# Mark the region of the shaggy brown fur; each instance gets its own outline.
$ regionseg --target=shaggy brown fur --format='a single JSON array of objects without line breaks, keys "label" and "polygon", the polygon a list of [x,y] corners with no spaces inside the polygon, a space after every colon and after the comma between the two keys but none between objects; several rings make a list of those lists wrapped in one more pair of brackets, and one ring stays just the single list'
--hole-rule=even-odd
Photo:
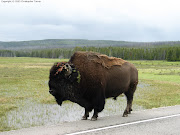
[{"label": "shaggy brown fur", "polygon": [[[71,58],[68,63],[77,72],[73,72],[69,77],[65,77],[65,71],[62,69],[55,66],[51,68],[50,75],[50,79],[49,84],[51,90],[52,95],[56,98],[58,104],[61,104],[65,100],[69,100],[78,104],[85,108],[85,113],[82,119],[87,119],[91,110],[94,109],[94,114],[91,120],[96,120],[98,116],[98,112],[101,112],[104,108],[106,98],[113,97],[114,99],[124,92],[127,98],[127,106],[124,112],[123,116],[127,116],[132,110],[132,106],[133,96],[137,86],[138,82],[138,72],[134,65],[122,59],[113,57],[109,57],[98,53],[90,52],[75,52]],[[78,82],[76,78],[78,78],[80,72],[80,82]],[[59,63],[64,66],[64,63]]]},{"label": "shaggy brown fur", "polygon": [[111,68],[113,66],[120,66],[126,62],[126,61],[120,58],[113,57],[109,57],[106,55],[101,54],[92,52],[82,52],[78,51],[80,52],[76,52],[72,57],[70,61],[74,58],[73,57],[77,58],[77,60],[81,60],[82,58],[86,60],[88,62],[92,62],[97,63],[101,65],[106,68]]}]

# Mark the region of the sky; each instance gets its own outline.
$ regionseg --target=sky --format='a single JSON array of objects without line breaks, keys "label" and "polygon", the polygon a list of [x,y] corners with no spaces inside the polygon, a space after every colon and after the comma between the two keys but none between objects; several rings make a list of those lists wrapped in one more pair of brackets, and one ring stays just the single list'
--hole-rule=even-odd
[{"label": "sky", "polygon": [[144,42],[167,41],[180,41],[180,7],[179,9],[180,1],[178,0],[0,0],[0,41],[21,41],[32,40],[55,39],[78,39],[101,40],[133,41]]}]

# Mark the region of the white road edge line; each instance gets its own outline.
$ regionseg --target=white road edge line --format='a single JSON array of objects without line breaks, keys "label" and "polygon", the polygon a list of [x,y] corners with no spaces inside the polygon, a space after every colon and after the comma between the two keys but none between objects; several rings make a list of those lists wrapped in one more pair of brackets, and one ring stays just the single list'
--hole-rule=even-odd
[{"label": "white road edge line", "polygon": [[65,134],[68,135],[76,135],[88,133],[93,132],[104,130],[114,128],[126,126],[131,125],[142,123],[153,121],[164,119],[175,117],[176,117],[180,116],[180,114],[173,114],[175,115],[164,116],[150,119],[137,121],[133,122],[126,123],[117,125],[110,126],[94,129],[93,129],[82,131],[77,132],[73,133]]}]

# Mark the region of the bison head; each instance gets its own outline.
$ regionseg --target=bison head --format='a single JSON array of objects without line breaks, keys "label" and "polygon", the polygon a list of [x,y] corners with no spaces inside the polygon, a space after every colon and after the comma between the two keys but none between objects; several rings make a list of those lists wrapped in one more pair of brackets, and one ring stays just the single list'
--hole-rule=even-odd
[{"label": "bison head", "polygon": [[63,101],[68,100],[73,100],[71,99],[75,98],[74,96],[74,89],[78,87],[77,86],[79,83],[80,79],[80,75],[79,71],[75,68],[73,64],[70,64],[66,62],[60,62],[62,63],[57,63],[53,65],[50,71],[49,82],[49,93],[55,97],[56,101],[59,105],[61,105]]}]

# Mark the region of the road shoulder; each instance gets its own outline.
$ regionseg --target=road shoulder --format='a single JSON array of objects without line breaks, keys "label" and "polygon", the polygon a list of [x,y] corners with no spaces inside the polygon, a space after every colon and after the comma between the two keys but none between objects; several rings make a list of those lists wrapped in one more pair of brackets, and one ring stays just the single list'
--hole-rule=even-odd
[{"label": "road shoulder", "polygon": [[177,106],[164,107],[151,109],[140,111],[135,111],[127,117],[122,117],[122,115],[111,116],[107,117],[100,117],[97,121],[83,120],[79,121],[62,123],[58,125],[47,126],[43,126],[30,128],[23,129],[12,131],[5,132],[1,132],[0,135],[25,135],[23,134],[30,135],[58,135],[72,133],[94,129],[116,125],[133,122],[161,117],[172,115],[180,114],[180,105],[175,105]]}]

